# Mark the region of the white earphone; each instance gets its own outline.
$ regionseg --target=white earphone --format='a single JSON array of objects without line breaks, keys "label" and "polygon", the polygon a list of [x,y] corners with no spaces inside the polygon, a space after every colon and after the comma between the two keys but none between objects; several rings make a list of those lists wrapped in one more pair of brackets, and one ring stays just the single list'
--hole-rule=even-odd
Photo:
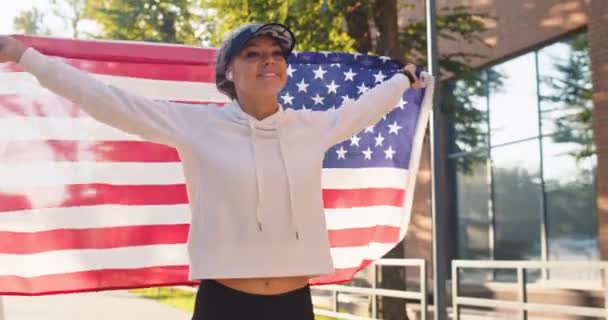
[{"label": "white earphone", "polygon": [[226,79],[228,80],[232,80],[232,73],[229,69],[226,74]]}]

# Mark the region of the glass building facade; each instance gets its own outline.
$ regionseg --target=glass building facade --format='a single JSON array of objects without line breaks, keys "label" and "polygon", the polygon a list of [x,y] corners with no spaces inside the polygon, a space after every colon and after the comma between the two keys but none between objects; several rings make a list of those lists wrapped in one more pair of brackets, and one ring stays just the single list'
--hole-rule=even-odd
[{"label": "glass building facade", "polygon": [[[449,209],[454,221],[455,258],[487,260],[599,260],[599,252],[596,209],[596,172],[597,163],[593,141],[591,72],[586,32],[581,32],[535,50],[446,83],[445,88],[449,94],[441,98],[449,116],[448,135],[448,182],[452,204]],[[577,277],[585,278],[591,275],[578,273]],[[551,277],[560,277],[554,273]]]}]

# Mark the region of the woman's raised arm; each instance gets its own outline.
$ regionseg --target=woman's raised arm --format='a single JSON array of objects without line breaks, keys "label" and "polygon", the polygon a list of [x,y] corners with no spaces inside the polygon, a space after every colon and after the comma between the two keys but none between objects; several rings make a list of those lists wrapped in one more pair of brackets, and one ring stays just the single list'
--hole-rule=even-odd
[{"label": "woman's raised arm", "polygon": [[184,133],[186,115],[183,108],[169,102],[156,101],[140,96],[101,82],[85,72],[79,70],[57,59],[49,57],[32,48],[28,48],[18,40],[9,36],[0,36],[0,62],[16,62],[37,78],[41,85],[55,93],[77,104],[88,114],[99,121],[126,132],[140,136],[145,139],[165,144],[174,145],[178,144]]}]

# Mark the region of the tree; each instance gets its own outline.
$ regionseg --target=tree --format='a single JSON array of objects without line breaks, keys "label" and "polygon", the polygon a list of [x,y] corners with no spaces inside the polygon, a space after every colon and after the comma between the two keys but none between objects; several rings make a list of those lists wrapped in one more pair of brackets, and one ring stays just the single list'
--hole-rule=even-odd
[{"label": "tree", "polygon": [[255,22],[279,22],[289,25],[294,32],[297,39],[296,50],[307,51],[352,51],[354,42],[341,27],[345,19],[340,15],[336,14],[335,10],[324,1],[314,0],[303,1],[299,0],[249,0],[245,1],[225,0],[201,0],[200,5],[204,12],[206,28],[209,34],[209,42],[216,46],[220,44],[226,33],[243,24]]},{"label": "tree", "polygon": [[580,34],[566,42],[572,52],[566,59],[557,58],[553,66],[558,73],[554,76],[545,76],[540,79],[550,90],[541,94],[540,101],[542,107],[546,101],[553,109],[543,109],[541,117],[552,117],[556,128],[552,139],[558,143],[575,143],[580,145],[580,149],[571,153],[576,159],[582,159],[595,155],[596,151],[593,139],[593,123],[592,114],[593,102],[592,98],[593,92],[592,87],[590,59],[588,49],[588,42],[585,34]]},{"label": "tree", "polygon": [[49,29],[45,27],[44,22],[45,17],[45,13],[40,10],[36,7],[32,7],[30,10],[26,10],[22,11],[18,16],[14,18],[13,23],[14,29],[19,32],[30,35],[50,35],[51,33]]},{"label": "tree", "polygon": [[86,1],[86,16],[96,21],[102,27],[101,38],[158,42],[169,43],[176,43],[196,45],[200,44],[200,36],[197,32],[199,17],[194,11],[196,10],[191,0],[102,0],[98,1]]},{"label": "tree", "polygon": [[[73,38],[79,38],[81,35],[79,28],[79,24],[84,18],[84,11],[87,1],[88,0],[51,0],[52,10],[54,15],[62,19],[71,29]],[[65,10],[64,6],[67,6],[67,10]]]}]

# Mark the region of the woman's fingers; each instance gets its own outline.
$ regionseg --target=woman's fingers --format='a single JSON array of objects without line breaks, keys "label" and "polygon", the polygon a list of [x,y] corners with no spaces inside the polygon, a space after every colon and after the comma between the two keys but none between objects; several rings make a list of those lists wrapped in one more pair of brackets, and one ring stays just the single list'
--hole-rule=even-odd
[{"label": "woman's fingers", "polygon": [[412,88],[421,89],[419,88],[424,88],[426,87],[426,83],[424,78],[425,77],[419,78],[416,72],[417,67],[413,64],[407,64],[405,68],[412,76],[414,78],[414,82],[411,85]]}]

